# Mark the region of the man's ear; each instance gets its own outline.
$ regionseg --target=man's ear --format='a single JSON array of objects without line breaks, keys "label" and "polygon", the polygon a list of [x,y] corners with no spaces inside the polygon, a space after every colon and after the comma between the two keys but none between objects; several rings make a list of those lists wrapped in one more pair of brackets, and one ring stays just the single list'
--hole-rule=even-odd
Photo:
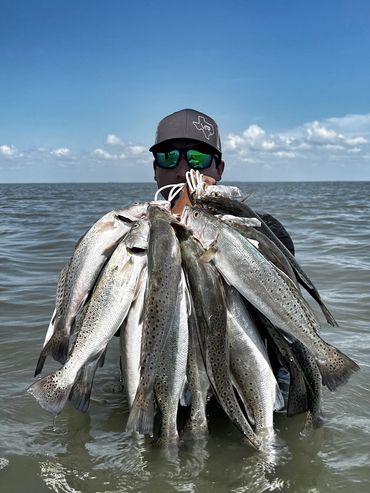
[{"label": "man's ear", "polygon": [[218,172],[218,176],[216,180],[216,181],[220,181],[224,170],[225,163],[222,159],[216,166],[217,172]]}]

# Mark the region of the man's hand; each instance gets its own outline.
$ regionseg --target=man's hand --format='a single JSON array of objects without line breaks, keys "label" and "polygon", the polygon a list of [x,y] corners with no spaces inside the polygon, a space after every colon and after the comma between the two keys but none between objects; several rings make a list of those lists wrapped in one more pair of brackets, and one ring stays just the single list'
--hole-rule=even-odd
[{"label": "man's hand", "polygon": [[[175,214],[180,214],[182,213],[185,206],[186,205],[193,205],[189,192],[188,186],[186,185],[181,191],[173,207],[172,208],[172,213]],[[203,175],[203,181],[209,185],[215,185],[217,181],[213,178],[208,176]]]}]

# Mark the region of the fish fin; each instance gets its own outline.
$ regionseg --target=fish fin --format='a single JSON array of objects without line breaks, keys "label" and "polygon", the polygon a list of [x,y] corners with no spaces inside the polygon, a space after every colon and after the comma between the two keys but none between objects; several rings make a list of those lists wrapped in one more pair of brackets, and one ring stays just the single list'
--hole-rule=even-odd
[{"label": "fish fin", "polygon": [[212,245],[204,251],[205,252],[201,254],[199,258],[199,261],[206,263],[211,262],[214,257],[217,251],[217,248],[214,247],[212,243]]},{"label": "fish fin", "polygon": [[323,385],[327,386],[330,391],[335,391],[339,385],[344,385],[348,381],[352,374],[359,370],[360,368],[354,361],[335,347],[328,344],[330,351],[328,359],[326,362],[318,361],[317,362],[322,378]]},{"label": "fish fin", "polygon": [[97,367],[101,367],[104,363],[105,353],[106,355],[106,349],[103,349],[97,356],[95,359],[87,363],[82,367],[78,377],[75,382],[72,388],[70,393],[69,398],[75,408],[83,412],[87,412],[90,402],[90,398],[92,390],[93,381]]},{"label": "fish fin", "polygon": [[305,435],[311,431],[320,428],[324,423],[324,419],[320,412],[316,413],[312,413],[311,411],[308,411],[306,417],[304,427],[301,434]]},{"label": "fish fin", "polygon": [[141,434],[146,435],[153,436],[154,420],[154,399],[153,392],[150,392],[149,396],[145,397],[142,392],[138,389],[137,393],[132,406],[130,412],[126,426],[126,432],[133,432],[135,431]]},{"label": "fish fin", "polygon": [[323,301],[319,298],[318,302],[321,309],[329,325],[330,324],[331,326],[338,327],[339,326],[337,322]]},{"label": "fish fin", "polygon": [[30,386],[26,391],[29,393],[37,400],[41,407],[57,416],[63,409],[67,401],[74,381],[65,383],[65,378],[62,379],[64,372],[63,368],[37,381]]},{"label": "fish fin", "polygon": [[57,330],[51,337],[42,350],[39,357],[36,367],[34,376],[37,376],[42,371],[47,355],[50,353],[54,359],[62,364],[66,363],[68,352],[69,342],[69,338],[64,334]]}]

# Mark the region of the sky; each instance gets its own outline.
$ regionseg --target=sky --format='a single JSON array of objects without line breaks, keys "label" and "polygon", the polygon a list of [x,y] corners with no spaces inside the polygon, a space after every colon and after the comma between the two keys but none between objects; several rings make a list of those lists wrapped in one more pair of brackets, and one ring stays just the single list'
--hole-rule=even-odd
[{"label": "sky", "polygon": [[328,0],[324,1],[276,0],[170,0],[0,0],[0,182],[132,182],[153,180],[152,155],[147,151],[154,141],[156,126],[161,118],[182,108],[195,108],[213,117],[218,122],[226,165],[223,179],[229,181],[370,180],[370,2],[366,0]]}]

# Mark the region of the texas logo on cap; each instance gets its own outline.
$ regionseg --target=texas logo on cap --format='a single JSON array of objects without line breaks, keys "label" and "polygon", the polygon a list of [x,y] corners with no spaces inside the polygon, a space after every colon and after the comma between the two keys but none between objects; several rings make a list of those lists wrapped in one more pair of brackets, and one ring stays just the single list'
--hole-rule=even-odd
[{"label": "texas logo on cap", "polygon": [[209,140],[210,136],[214,135],[214,128],[212,124],[206,121],[204,117],[200,115],[198,115],[198,121],[194,121],[192,122],[198,131],[202,131],[207,140]]}]

